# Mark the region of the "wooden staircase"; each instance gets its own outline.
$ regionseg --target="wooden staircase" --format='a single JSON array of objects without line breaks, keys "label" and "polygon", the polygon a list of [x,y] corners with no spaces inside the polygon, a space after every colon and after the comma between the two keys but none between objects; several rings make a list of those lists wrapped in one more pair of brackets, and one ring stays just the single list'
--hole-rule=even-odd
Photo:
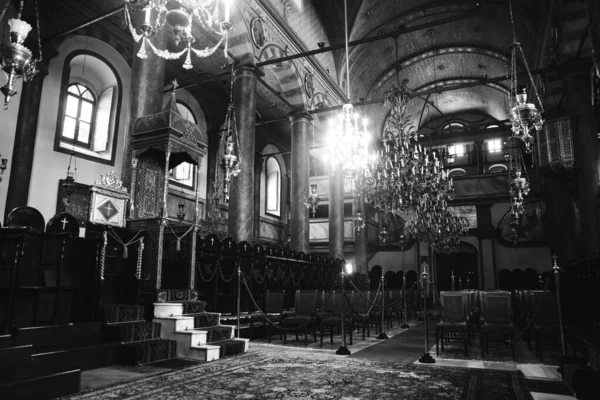
[{"label": "wooden staircase", "polygon": [[220,358],[248,351],[249,339],[235,338],[235,326],[229,325],[221,325],[220,320],[221,313],[212,313],[204,311],[206,303],[197,299],[197,292],[192,290],[168,291],[159,292],[159,303],[154,303],[154,317],[153,322],[160,324],[161,328],[160,338],[177,342],[177,357],[198,360],[207,362],[216,360]]}]

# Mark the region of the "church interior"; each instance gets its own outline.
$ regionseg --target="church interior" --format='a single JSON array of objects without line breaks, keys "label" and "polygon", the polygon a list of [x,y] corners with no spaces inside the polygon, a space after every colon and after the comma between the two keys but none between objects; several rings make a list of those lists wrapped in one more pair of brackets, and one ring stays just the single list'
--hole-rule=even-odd
[{"label": "church interior", "polygon": [[600,371],[600,97],[600,0],[0,0],[0,66],[3,70],[0,122],[0,398],[5,399],[545,399],[598,399]]}]

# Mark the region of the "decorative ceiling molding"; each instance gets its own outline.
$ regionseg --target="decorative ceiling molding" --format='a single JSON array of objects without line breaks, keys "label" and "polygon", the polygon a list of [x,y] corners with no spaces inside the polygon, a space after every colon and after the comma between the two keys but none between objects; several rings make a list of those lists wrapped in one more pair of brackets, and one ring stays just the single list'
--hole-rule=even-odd
[{"label": "decorative ceiling molding", "polygon": [[383,87],[389,80],[395,76],[397,70],[402,70],[407,68],[412,65],[434,57],[445,55],[457,54],[461,53],[481,55],[497,59],[503,63],[507,63],[508,59],[503,55],[495,51],[471,46],[463,46],[459,47],[450,47],[437,49],[428,51],[399,62],[397,65],[392,65],[381,77],[377,79],[373,85],[368,91],[366,97],[368,98],[374,90],[377,91]]}]

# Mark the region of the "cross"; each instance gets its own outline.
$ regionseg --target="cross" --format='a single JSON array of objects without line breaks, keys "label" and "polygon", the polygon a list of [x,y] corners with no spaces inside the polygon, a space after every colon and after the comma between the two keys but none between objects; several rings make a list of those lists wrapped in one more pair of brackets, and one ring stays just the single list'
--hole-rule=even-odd
[{"label": "cross", "polygon": [[105,207],[105,208],[109,214],[111,212],[113,208],[112,209],[111,203],[108,203]]},{"label": "cross", "polygon": [[68,224],[68,220],[67,222],[66,217],[65,217],[60,221],[62,224],[62,230],[64,231],[67,224]]},{"label": "cross", "polygon": [[244,252],[248,251],[247,250],[247,244],[244,244]]},{"label": "cross", "polygon": [[211,246],[214,246],[214,238],[215,237],[211,238]]}]

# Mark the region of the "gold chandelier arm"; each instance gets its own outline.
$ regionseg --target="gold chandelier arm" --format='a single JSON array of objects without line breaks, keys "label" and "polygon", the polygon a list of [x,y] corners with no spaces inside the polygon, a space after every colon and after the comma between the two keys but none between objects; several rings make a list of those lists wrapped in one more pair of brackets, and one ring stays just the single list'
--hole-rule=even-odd
[{"label": "gold chandelier arm", "polygon": [[155,54],[160,57],[168,60],[172,60],[180,58],[183,54],[185,54],[188,50],[187,48],[179,52],[174,53],[167,50],[163,50],[159,49],[149,40],[147,40],[148,45],[149,45]]},{"label": "gold chandelier arm", "polygon": [[125,13],[125,15],[127,20],[127,24],[129,28],[131,35],[135,42],[139,42],[142,38],[145,35],[138,34],[134,27],[132,23],[131,18],[128,7],[124,7]]},{"label": "gold chandelier arm", "polygon": [[225,39],[225,38],[228,35],[224,34],[215,46],[211,47],[207,47],[204,49],[199,50],[194,48],[190,46],[191,51],[197,56],[202,58],[207,57],[213,54],[221,45]]}]

